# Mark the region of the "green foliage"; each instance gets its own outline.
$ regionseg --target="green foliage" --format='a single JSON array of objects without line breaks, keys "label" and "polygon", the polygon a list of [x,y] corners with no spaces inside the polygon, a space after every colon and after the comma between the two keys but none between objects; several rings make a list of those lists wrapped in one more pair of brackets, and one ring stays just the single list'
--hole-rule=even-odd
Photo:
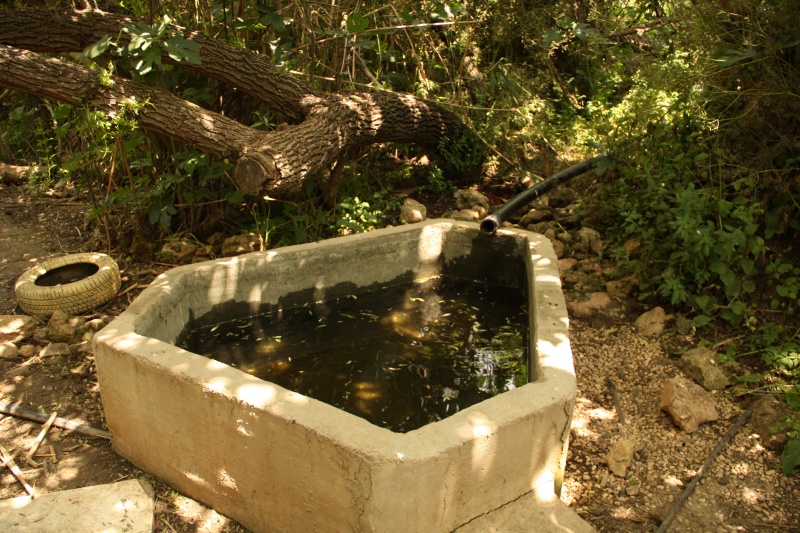
[{"label": "green foliage", "polygon": [[798,467],[800,467],[800,395],[795,387],[787,387],[785,390],[785,398],[788,404],[794,409],[794,413],[790,416],[786,417],[780,425],[774,429],[778,431],[786,431],[789,437],[789,439],[781,455],[782,471],[784,475],[789,476],[796,472]]},{"label": "green foliage", "polygon": [[335,230],[337,235],[344,235],[367,232],[384,226],[391,220],[390,215],[399,212],[402,200],[389,195],[388,191],[384,189],[370,194],[368,185],[362,181],[359,187],[364,193],[369,194],[370,200],[360,200],[358,196],[345,198],[345,200],[337,204],[335,212],[336,216]]},{"label": "green foliage", "polygon": [[435,166],[427,174],[428,187],[433,193],[438,194],[454,190],[455,186],[450,182],[446,180],[442,171],[442,170]]},{"label": "green foliage", "polygon": [[773,369],[781,373],[786,377],[796,382],[800,383],[800,345],[791,342],[785,344],[767,347],[762,356],[763,360]]},{"label": "green foliage", "polygon": [[[137,22],[85,49],[84,58],[112,61],[100,67],[100,83],[111,83],[113,72],[133,72],[138,80],[161,85],[206,107],[236,100],[238,94],[160,62],[164,54],[179,62],[199,62],[199,47],[174,30],[173,23],[269,56],[278,67],[301,74],[320,90],[362,90],[367,87],[411,92],[440,103],[459,114],[472,127],[438,144],[433,167],[422,176],[426,193],[447,193],[452,179],[473,177],[487,151],[493,156],[489,170],[497,180],[534,175],[601,150],[615,154],[615,164],[582,193],[586,213],[603,211],[607,237],[619,243],[634,236],[645,246],[641,256],[626,261],[642,280],[643,296],[664,299],[689,317],[688,327],[711,329],[717,319],[751,326],[759,304],[753,300],[769,289],[773,308],[793,313],[800,301],[800,267],[789,257],[778,257],[771,248],[773,239],[793,240],[799,231],[797,165],[800,160],[800,113],[797,8],[792,0],[756,4],[734,1],[725,12],[704,2],[586,2],[495,0],[478,4],[435,0],[406,0],[393,4],[347,0],[335,3],[277,2],[240,3],[174,2],[157,7],[140,0],[127,0],[121,4],[133,16],[153,22]],[[0,138],[21,160],[45,163],[48,182],[70,178],[95,192],[98,218],[129,212],[165,231],[193,230],[211,209],[254,210],[254,202],[229,184],[226,162],[209,159],[192,167],[199,154],[146,137],[131,123],[75,110],[60,119],[29,102],[23,112],[1,111],[9,124]],[[361,231],[385,223],[390,185],[359,177],[370,165],[352,166],[353,186],[332,213],[310,200],[270,206],[270,240],[286,243],[322,238],[338,231]],[[280,119],[258,109],[243,121],[270,131]]]},{"label": "green foliage", "polygon": [[485,151],[481,142],[472,130],[464,128],[460,136],[453,139],[444,137],[440,140],[435,153],[437,164],[447,178],[464,181],[474,178],[480,170],[485,157]]},{"label": "green foliage", "polygon": [[795,428],[793,432],[794,438],[790,439],[781,455],[782,471],[784,475],[791,475],[800,465],[800,428]]},{"label": "green foliage", "polygon": [[382,211],[372,208],[369,202],[360,200],[356,197],[340,202],[337,206],[337,211],[338,215],[337,224],[337,229],[340,234],[345,235],[353,233],[361,233],[374,230],[381,220],[382,216]]},{"label": "green foliage", "polygon": [[793,313],[800,303],[800,268],[791,263],[782,261],[780,258],[776,258],[768,264],[765,270],[770,277],[775,286],[776,297],[771,300],[771,308],[776,309],[781,306],[781,300],[787,300],[791,305],[787,311]]},{"label": "green foliage", "polygon": [[[154,68],[163,69],[162,57],[165,53],[174,61],[184,61],[194,64],[200,64],[199,45],[195,42],[182,36],[176,32],[172,19],[166,13],[161,20],[152,25],[140,21],[135,24],[125,24],[116,42],[110,36],[106,36],[100,41],[86,48],[82,54],[82,58],[95,59],[111,49],[116,56],[129,59],[134,69],[139,75],[144,76],[151,72]],[[123,43],[121,38],[123,34],[127,37]]]},{"label": "green foliage", "polygon": [[667,299],[672,305],[688,305],[696,311],[694,326],[703,326],[716,316],[735,324],[742,323],[746,316],[748,295],[755,292],[759,275],[757,265],[768,250],[763,237],[762,206],[752,195],[754,183],[746,178],[715,189],[704,185],[714,173],[725,166],[725,158],[719,153],[714,160],[701,146],[690,150],[687,145],[661,136],[662,147],[652,153],[641,154],[634,161],[618,161],[619,177],[607,191],[609,216],[620,240],[637,237],[642,243],[642,260],[635,260],[633,266],[642,273],[641,287],[645,294]]}]

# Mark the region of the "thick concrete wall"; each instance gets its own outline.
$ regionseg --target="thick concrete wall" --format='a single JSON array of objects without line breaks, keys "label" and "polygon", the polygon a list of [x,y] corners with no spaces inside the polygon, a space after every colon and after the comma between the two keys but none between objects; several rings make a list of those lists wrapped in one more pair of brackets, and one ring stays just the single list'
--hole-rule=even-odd
[{"label": "thick concrete wall", "polygon": [[[284,294],[314,287],[311,297],[327,296],[332,288],[383,283],[411,273],[415,278],[436,275],[446,261],[478,261],[471,243],[479,237],[476,224],[433,222],[179,268],[160,277],[119,317],[96,336],[95,351],[102,398],[115,449],[143,469],[255,531],[328,531],[423,532],[450,531],[533,490],[551,494],[563,472],[563,457],[575,393],[575,381],[567,332],[566,313],[553,251],[545,238],[526,232],[501,232],[501,253],[516,253],[537,288],[529,291],[533,324],[532,347],[536,352],[537,381],[477,404],[447,419],[405,434],[395,434],[337,409],[263,381],[222,364],[171,346],[191,316],[199,316],[227,300],[276,304]],[[474,274],[490,275],[491,268],[481,265]]]}]

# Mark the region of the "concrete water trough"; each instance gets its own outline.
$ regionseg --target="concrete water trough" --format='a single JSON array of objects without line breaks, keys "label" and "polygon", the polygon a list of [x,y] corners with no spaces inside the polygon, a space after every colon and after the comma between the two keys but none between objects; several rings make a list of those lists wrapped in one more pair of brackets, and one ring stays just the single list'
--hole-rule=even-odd
[{"label": "concrete water trough", "polygon": [[[568,320],[553,249],[545,237],[530,232],[504,229],[492,237],[481,233],[477,224],[434,219],[423,223],[179,267],[161,275],[118,317],[95,337],[95,356],[106,419],[115,450],[148,473],[254,531],[409,532],[486,531],[489,524],[506,523],[516,531],[574,531],[591,529],[559,500],[576,386],[568,334]],[[452,416],[406,433],[395,433],[346,412],[175,346],[189,323],[232,301],[250,313],[354,294],[382,285],[443,274],[516,287],[528,294],[531,382],[462,410]]]}]

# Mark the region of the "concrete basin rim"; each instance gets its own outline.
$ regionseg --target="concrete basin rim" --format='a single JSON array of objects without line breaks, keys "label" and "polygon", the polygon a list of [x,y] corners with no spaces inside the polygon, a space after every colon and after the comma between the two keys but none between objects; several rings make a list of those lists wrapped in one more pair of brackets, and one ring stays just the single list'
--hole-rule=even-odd
[{"label": "concrete basin rim", "polygon": [[[554,404],[568,404],[575,396],[575,372],[564,371],[566,358],[566,367],[572,367],[566,322],[561,320],[561,311],[566,318],[566,308],[554,310],[559,323],[554,326],[564,333],[566,345],[553,348],[539,344],[535,347],[538,352],[550,350],[552,354],[543,353],[540,379],[474,405],[445,419],[407,433],[395,433],[323,402],[307,398],[339,423],[314,424],[304,421],[305,426],[336,441],[349,440],[342,426],[363,428],[374,440],[373,453],[383,456],[395,454],[400,447],[425,450],[424,443],[432,439],[440,440],[443,433],[451,436],[449,446],[457,446],[478,437],[464,437],[478,420],[491,418],[490,424],[501,425],[506,421],[536,416],[536,412]],[[263,259],[266,255],[293,254],[299,251],[323,250],[349,242],[385,237],[393,233],[419,232],[424,226],[442,227],[445,232],[453,228],[480,231],[477,223],[439,219],[368,233],[330,239],[322,242],[297,245],[177,267],[162,274],[119,316],[95,336],[95,348],[128,353],[149,365],[206,388],[205,372],[193,368],[177,370],[169,364],[177,358],[191,356],[209,361],[202,356],[137,332],[138,318],[146,313],[185,276],[200,270],[212,270],[222,265]],[[230,386],[210,392],[224,395],[238,402],[248,403],[235,393],[239,386],[261,385],[275,388],[277,397],[302,396],[277,385],[249,375],[235,368],[227,367],[215,369],[231,378]],[[524,230],[502,228],[496,233],[525,239],[529,247],[542,246],[551,248],[536,254],[539,258],[554,258],[552,247],[545,236]],[[552,260],[543,264],[533,261],[534,274],[557,275],[557,268]],[[530,313],[533,321],[543,320],[544,307],[538,306]],[[561,364],[550,368],[548,359],[557,358]],[[292,419],[293,409],[288,409],[285,416]],[[269,408],[250,403],[252,409]],[[509,400],[512,395],[516,401],[510,407]],[[491,417],[484,416],[483,410],[491,413]],[[406,456],[410,459],[414,456],[413,452]]]}]

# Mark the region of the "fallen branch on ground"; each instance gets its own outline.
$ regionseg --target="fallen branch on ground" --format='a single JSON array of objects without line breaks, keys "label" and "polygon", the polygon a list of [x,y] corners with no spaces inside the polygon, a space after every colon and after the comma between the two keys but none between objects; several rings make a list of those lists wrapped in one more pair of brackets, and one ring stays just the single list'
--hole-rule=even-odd
[{"label": "fallen branch on ground", "polygon": [[57,417],[57,412],[53,412],[47,420],[42,428],[42,429],[32,445],[26,457],[26,462],[34,467],[41,466],[33,460],[34,455],[37,451]]},{"label": "fallen branch on ground", "polygon": [[13,460],[11,456],[5,448],[0,443],[0,459],[5,466],[8,467],[16,479],[20,482],[31,497],[35,499],[36,495],[35,490],[23,479],[22,474],[19,468]]},{"label": "fallen branch on ground", "polygon": [[[110,439],[111,437],[109,432],[92,427],[82,423],[66,419],[57,416],[53,421],[53,425],[62,429],[71,430],[86,435]],[[47,422],[49,416],[24,408],[5,403],[0,403],[0,412],[26,419],[43,423]]]},{"label": "fallen branch on ground", "polygon": [[610,390],[612,394],[612,398],[614,403],[617,414],[618,420],[620,424],[626,424],[626,419],[625,414],[622,408],[617,389],[616,385],[610,377],[607,377],[606,380],[607,385]]},{"label": "fallen branch on ground", "polygon": [[659,527],[656,533],[665,533],[684,504],[691,495],[699,482],[707,472],[716,457],[731,439],[739,428],[745,423],[752,413],[753,408],[752,406],[742,413],[736,422],[720,440],[696,474],[686,487],[683,492]]}]

